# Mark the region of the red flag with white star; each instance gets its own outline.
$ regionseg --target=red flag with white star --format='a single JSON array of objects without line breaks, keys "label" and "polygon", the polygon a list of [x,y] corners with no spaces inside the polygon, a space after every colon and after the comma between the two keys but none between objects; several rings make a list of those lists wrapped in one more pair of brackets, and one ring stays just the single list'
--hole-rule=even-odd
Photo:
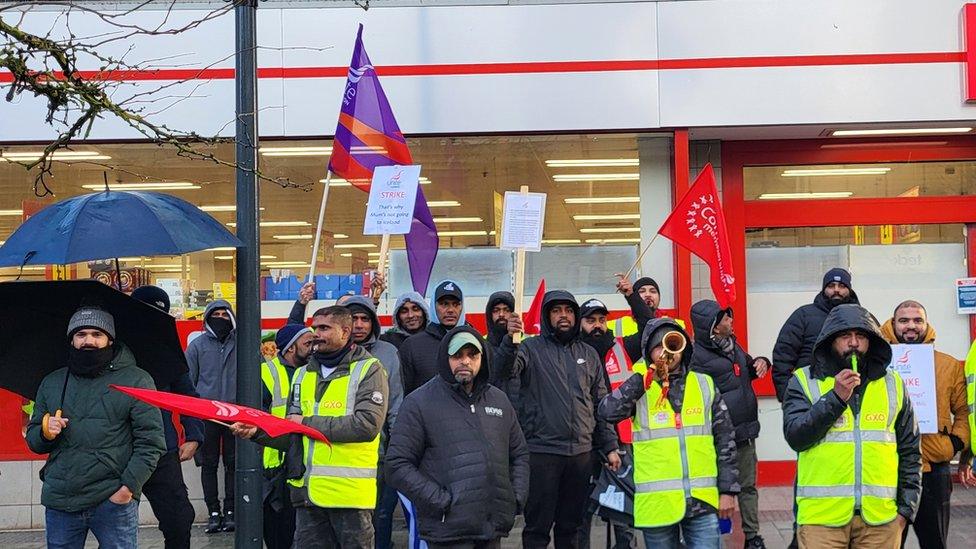
[{"label": "red flag with white star", "polygon": [[709,265],[712,290],[720,306],[724,308],[731,306],[736,297],[735,282],[727,228],[711,164],[707,164],[699,174],[694,183],[678,203],[658,232],[675,243],[689,250]]}]

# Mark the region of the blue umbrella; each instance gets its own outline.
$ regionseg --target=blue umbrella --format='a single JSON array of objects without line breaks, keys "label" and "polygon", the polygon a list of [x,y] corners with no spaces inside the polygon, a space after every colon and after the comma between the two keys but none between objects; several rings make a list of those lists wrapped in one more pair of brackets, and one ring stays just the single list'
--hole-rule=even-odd
[{"label": "blue umbrella", "polygon": [[128,256],[179,255],[216,247],[239,247],[241,242],[216,220],[185,200],[161,193],[116,191],[107,190],[71,198],[48,206],[24,222],[6,241],[0,249],[0,266],[67,264]]}]

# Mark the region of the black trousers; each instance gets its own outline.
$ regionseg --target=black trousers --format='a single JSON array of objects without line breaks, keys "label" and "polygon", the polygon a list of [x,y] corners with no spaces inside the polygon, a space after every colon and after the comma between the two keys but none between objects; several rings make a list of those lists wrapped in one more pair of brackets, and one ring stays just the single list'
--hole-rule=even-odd
[{"label": "black trousers", "polygon": [[430,542],[427,543],[429,549],[501,549],[501,544],[500,539],[494,539],[496,540],[484,541],[477,541],[467,542],[461,541],[443,544]]},{"label": "black trousers", "polygon": [[270,503],[265,502],[263,508],[263,539],[267,549],[290,549],[293,544],[296,526],[296,510],[288,503],[283,508],[276,510]]},{"label": "black trousers", "polygon": [[[920,549],[945,549],[947,545],[947,540],[950,516],[950,500],[953,487],[949,462],[931,464],[931,471],[922,474],[922,490],[920,502],[915,520],[912,525],[919,542]],[[902,541],[903,548],[908,529],[903,530]]]},{"label": "black trousers", "polygon": [[530,454],[530,489],[525,511],[525,527],[522,534],[522,546],[528,549],[543,549],[548,546],[552,529],[556,549],[577,549],[579,545],[578,532],[581,527],[590,489],[589,481],[592,470],[592,459],[590,451],[576,456],[564,456],[536,453]]},{"label": "black trousers", "polygon": [[221,456],[223,461],[225,485],[224,510],[233,512],[234,508],[235,472],[235,453],[236,443],[235,438],[226,427],[210,422],[205,422],[204,440],[199,452],[201,468],[201,482],[208,513],[221,512],[220,501],[218,492],[217,471]]},{"label": "black trousers", "polygon": [[161,457],[154,472],[143,486],[143,492],[159,522],[159,530],[164,534],[165,549],[189,549],[192,523],[195,517],[195,512],[189,500],[187,490],[183,477],[178,452],[174,451],[165,454]]}]

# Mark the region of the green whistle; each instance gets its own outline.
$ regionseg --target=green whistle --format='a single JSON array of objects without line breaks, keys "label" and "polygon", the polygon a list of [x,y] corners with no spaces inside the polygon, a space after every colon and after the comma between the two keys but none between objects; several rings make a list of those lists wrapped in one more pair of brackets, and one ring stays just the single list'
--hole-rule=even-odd
[{"label": "green whistle", "polygon": [[858,373],[858,359],[856,354],[852,354],[851,357],[851,362],[852,370],[856,373]]}]

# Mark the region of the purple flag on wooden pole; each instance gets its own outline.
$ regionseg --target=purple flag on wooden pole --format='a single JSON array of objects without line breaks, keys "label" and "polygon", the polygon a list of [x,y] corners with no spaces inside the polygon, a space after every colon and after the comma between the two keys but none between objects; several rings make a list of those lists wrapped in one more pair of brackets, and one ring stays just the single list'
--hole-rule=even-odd
[{"label": "purple flag on wooden pole", "polygon": [[[329,166],[329,170],[364,191],[369,192],[373,171],[377,166],[413,164],[412,157],[362,42],[363,27],[360,23],[345,88]],[[412,226],[405,238],[409,269],[414,290],[425,295],[438,250],[439,241],[437,231],[422,189],[418,188]]]}]

